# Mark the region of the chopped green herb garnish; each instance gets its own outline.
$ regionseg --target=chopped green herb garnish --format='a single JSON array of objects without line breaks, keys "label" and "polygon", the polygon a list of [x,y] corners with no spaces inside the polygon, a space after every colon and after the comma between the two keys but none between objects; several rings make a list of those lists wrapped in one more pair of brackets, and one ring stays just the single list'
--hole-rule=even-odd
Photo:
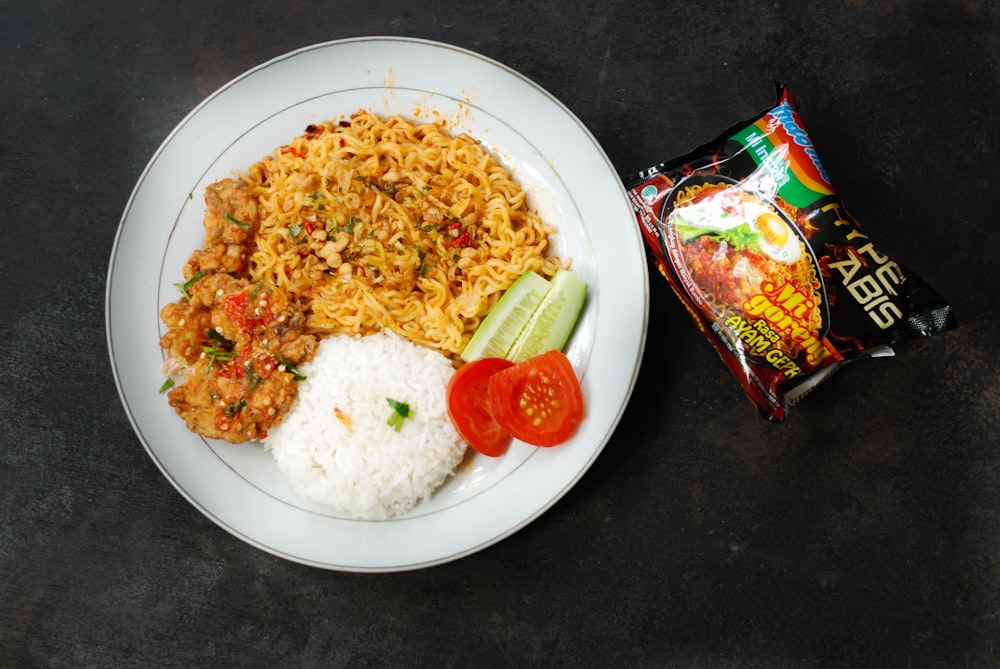
[{"label": "chopped green herb garnish", "polygon": [[298,223],[291,223],[288,227],[290,233],[293,239],[298,237],[303,230],[303,226]]},{"label": "chopped green herb garnish", "polygon": [[229,404],[224,408],[223,413],[225,416],[230,418],[234,417],[242,411],[247,405],[247,400],[245,396],[234,402]]},{"label": "chopped green herb garnish", "polygon": [[295,381],[304,381],[307,377],[299,372],[293,364],[279,355],[275,353],[274,356],[279,366],[283,368],[284,371],[290,373]]},{"label": "chopped green herb garnish", "polygon": [[159,390],[161,394],[171,389],[175,384],[174,380],[171,378],[167,378],[161,386]]},{"label": "chopped green herb garnish", "polygon": [[212,367],[216,360],[223,362],[231,361],[236,354],[234,352],[212,346],[203,345],[203,353],[207,355],[209,361],[206,367],[206,371]]},{"label": "chopped green herb garnish", "polygon": [[191,297],[187,290],[205,274],[205,270],[200,270],[183,284],[179,283],[174,284],[182,294],[185,299],[190,300]]},{"label": "chopped green herb garnish", "polygon": [[245,366],[246,373],[249,384],[249,392],[253,391],[263,383],[264,379],[261,375],[257,374],[252,363],[248,361]]},{"label": "chopped green herb garnish", "polygon": [[419,256],[419,264],[417,269],[417,273],[421,276],[424,276],[432,269],[433,265],[427,261],[427,253],[423,251],[420,251]]},{"label": "chopped green herb garnish", "polygon": [[413,417],[414,413],[407,403],[398,401],[387,397],[386,401],[393,410],[392,414],[388,419],[387,424],[393,427],[395,431],[399,432],[402,428],[404,419]]},{"label": "chopped green herb garnish", "polygon": [[210,328],[206,330],[206,336],[210,339],[223,343],[232,343],[217,331],[214,329]]},{"label": "chopped green herb garnish", "polygon": [[222,214],[226,219],[244,229],[249,229],[249,224],[245,223],[231,215],[227,213]]}]

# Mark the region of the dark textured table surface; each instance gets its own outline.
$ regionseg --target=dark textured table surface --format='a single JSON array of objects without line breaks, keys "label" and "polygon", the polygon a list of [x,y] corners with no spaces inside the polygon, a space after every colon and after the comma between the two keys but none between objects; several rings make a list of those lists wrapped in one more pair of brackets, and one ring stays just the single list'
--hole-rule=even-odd
[{"label": "dark textured table surface", "polygon": [[[0,371],[0,666],[160,666],[761,666],[1000,666],[1000,314],[996,201],[1000,84],[1000,5],[982,0],[789,2],[304,3],[0,2],[0,196],[2,200]],[[306,45],[360,35],[401,35],[447,42],[482,53],[520,71],[565,103],[595,135],[622,176],[684,152],[772,103],[774,79],[789,83],[828,171],[852,212],[883,249],[918,272],[952,302],[961,326],[945,335],[900,347],[895,358],[862,361],[844,369],[802,402],[782,426],[760,420],[658,275],[651,273],[648,340],[634,395],[606,449],[576,487],[531,525],[486,550],[435,568],[394,574],[356,574],[316,569],[280,559],[231,537],[182,498],[148,458],[119,401],[106,346],[104,304],[109,257],[122,212],[142,169],[177,122],[218,87],[259,63]]]}]

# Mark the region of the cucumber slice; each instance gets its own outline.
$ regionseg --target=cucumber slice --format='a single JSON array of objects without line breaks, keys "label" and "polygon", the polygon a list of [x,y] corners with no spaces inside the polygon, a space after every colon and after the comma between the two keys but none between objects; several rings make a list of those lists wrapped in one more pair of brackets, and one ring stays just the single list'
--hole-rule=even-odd
[{"label": "cucumber slice", "polygon": [[467,362],[487,357],[506,357],[507,352],[550,288],[550,282],[534,271],[528,271],[516,280],[493,307],[459,356]]},{"label": "cucumber slice", "polygon": [[550,281],[550,288],[528,322],[520,332],[506,356],[510,360],[516,363],[524,361],[554,349],[562,350],[569,338],[580,315],[587,293],[587,284],[568,270],[558,270]]}]

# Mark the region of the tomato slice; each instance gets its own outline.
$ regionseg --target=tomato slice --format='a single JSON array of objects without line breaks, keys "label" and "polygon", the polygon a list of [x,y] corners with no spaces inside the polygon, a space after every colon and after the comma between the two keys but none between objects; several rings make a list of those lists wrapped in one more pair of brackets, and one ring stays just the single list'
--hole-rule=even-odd
[{"label": "tomato slice", "polygon": [[554,446],[570,438],[583,418],[585,410],[582,389],[570,362],[562,351],[553,350],[495,373],[489,380],[488,391],[491,412],[497,423],[514,437],[534,446]]},{"label": "tomato slice", "polygon": [[452,376],[447,387],[448,412],[452,422],[461,437],[476,450],[486,456],[497,457],[505,452],[511,438],[493,417],[487,391],[490,378],[500,371],[512,367],[513,363],[505,359],[491,357],[464,364]]}]

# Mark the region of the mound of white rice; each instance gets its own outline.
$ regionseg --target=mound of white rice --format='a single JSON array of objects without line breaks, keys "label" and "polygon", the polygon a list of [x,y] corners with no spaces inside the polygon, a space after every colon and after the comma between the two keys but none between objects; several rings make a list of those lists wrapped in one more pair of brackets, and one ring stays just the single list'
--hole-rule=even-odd
[{"label": "mound of white rice", "polygon": [[[298,368],[307,378],[299,383],[299,394],[293,406],[280,425],[270,431],[265,443],[298,494],[363,519],[384,519],[407,511],[440,487],[461,461],[466,447],[447,415],[446,386],[454,370],[448,359],[440,353],[415,345],[394,333],[384,333],[364,337],[340,336],[323,339],[313,360]],[[387,422],[394,411],[386,399],[407,403],[412,411],[398,432]]]}]

